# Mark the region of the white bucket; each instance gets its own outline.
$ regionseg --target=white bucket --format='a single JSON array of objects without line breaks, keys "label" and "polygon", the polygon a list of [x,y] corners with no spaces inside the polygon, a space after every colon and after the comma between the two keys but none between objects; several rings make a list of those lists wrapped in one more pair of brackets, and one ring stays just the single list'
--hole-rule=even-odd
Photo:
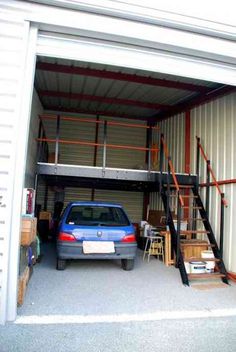
[{"label": "white bucket", "polygon": [[[206,258],[215,258],[212,250],[205,250],[201,252],[201,256],[203,259]],[[213,272],[214,272],[215,264],[215,262],[213,261],[206,261],[206,271],[210,273]]]},{"label": "white bucket", "polygon": [[[181,221],[180,224],[180,230],[182,231],[186,231],[187,229],[187,225],[188,225],[187,221]],[[173,220],[176,231],[177,229],[177,220]]]},{"label": "white bucket", "polygon": [[186,273],[189,274],[191,273],[190,268],[190,263],[188,262],[184,262]]},{"label": "white bucket", "polygon": [[190,273],[195,274],[202,274],[206,272],[206,263],[204,262],[192,262],[188,263],[190,264]]},{"label": "white bucket", "polygon": [[[188,225],[187,221],[181,221],[180,226],[180,231],[186,231],[187,229],[187,225]],[[177,220],[173,220],[174,225],[176,232],[177,230]],[[167,224],[167,231],[169,231],[169,227]]]}]

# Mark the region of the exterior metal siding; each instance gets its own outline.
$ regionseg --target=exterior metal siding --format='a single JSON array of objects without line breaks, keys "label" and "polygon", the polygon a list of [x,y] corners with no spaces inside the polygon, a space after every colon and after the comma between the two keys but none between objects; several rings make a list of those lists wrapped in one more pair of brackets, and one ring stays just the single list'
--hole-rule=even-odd
[{"label": "exterior metal siding", "polygon": [[[0,242],[0,323],[4,323],[7,314],[6,309],[7,290],[8,278],[8,258],[10,246],[12,213],[12,201],[13,193],[15,160],[17,133],[19,133],[18,127],[19,103],[19,97],[22,78],[22,74],[25,56],[25,39],[26,29],[23,22],[19,22],[0,15],[0,46],[1,50],[0,61],[0,151]],[[16,231],[14,235],[17,241],[19,235]]]},{"label": "exterior metal siding", "polygon": [[[195,155],[192,159],[192,170],[195,170],[196,152],[196,145],[195,136],[200,137],[204,149],[210,161],[217,180],[234,179],[236,178],[236,124],[235,120],[236,112],[236,94],[234,93],[196,108],[191,111],[191,155]],[[229,184],[220,187],[225,194],[225,197],[228,203],[228,208],[225,209],[224,248],[224,259],[228,270],[236,272],[236,259],[235,255],[236,241],[234,234],[234,220],[236,216],[235,198],[236,196],[236,184]],[[220,200],[218,193],[214,187],[211,187],[210,200],[210,216],[216,236],[219,243]],[[201,167],[200,169],[201,181],[205,181],[206,167],[201,157]],[[203,188],[202,193],[204,197],[205,190]]]},{"label": "exterior metal siding", "polygon": [[35,90],[34,91],[32,103],[31,116],[28,143],[27,158],[26,162],[25,181],[25,187],[30,188],[34,188],[36,167],[37,149],[37,143],[36,139],[38,136],[39,120],[38,115],[42,113],[43,109],[38,97],[38,96]]},{"label": "exterior metal siding", "polygon": [[143,204],[143,193],[139,192],[131,192],[105,190],[96,190],[95,193],[95,200],[100,201],[107,201],[112,202],[119,203],[123,206],[129,217],[132,222],[137,223],[141,221],[142,220]]}]

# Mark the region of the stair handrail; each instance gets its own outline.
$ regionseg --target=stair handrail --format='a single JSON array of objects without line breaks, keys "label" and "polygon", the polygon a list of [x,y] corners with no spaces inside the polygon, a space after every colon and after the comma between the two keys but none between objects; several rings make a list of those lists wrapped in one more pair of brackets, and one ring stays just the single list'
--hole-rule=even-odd
[{"label": "stair handrail", "polygon": [[200,137],[196,136],[197,142],[197,146],[200,151],[201,154],[203,158],[206,162],[207,166],[207,168],[212,177],[214,185],[215,185],[221,198],[221,200],[224,206],[227,207],[228,205],[228,204],[224,197],[224,193],[221,190],[219,185],[217,181],[214,173],[211,167],[210,162],[210,161],[207,156],[205,152],[201,143],[200,142]]},{"label": "stair handrail", "polygon": [[[180,189],[175,172],[175,171],[171,158],[169,154],[168,148],[165,142],[163,133],[162,135],[161,133],[161,145],[160,152],[161,150],[160,161],[160,165],[161,183],[162,181],[162,173],[163,161],[163,157],[164,155],[168,162],[168,166],[167,189],[167,203],[166,207],[167,215],[167,222],[169,222],[170,217],[172,220],[169,224],[170,229],[175,227],[173,221],[172,217],[170,213],[169,199],[170,193],[170,174],[172,174],[172,176],[177,193],[178,200],[177,205],[177,228],[175,228],[176,242],[176,258],[175,265],[176,267],[180,267],[181,250],[180,249],[180,242],[181,214],[181,210],[184,206],[184,202],[182,197],[180,193]],[[161,186],[162,188],[162,183]]]},{"label": "stair handrail", "polygon": [[168,148],[166,144],[164,139],[164,135],[162,133],[161,138],[161,144],[162,144],[165,156],[168,162],[169,167],[171,172],[175,187],[178,194],[178,199],[180,203],[181,207],[185,206],[184,205],[184,202],[182,197],[180,193],[180,188],[177,179],[175,171],[171,158],[169,154]]},{"label": "stair handrail", "polygon": [[211,175],[213,180],[213,184],[215,185],[217,189],[221,199],[220,220],[220,253],[222,258],[223,256],[224,236],[224,208],[228,206],[228,204],[224,197],[224,194],[221,190],[217,181],[214,173],[210,165],[210,161],[207,157],[206,153],[204,151],[203,147],[200,142],[200,138],[196,135],[197,143],[197,174],[199,178],[200,154],[199,156],[200,152],[202,156],[203,157],[207,164],[207,181],[206,188],[207,186],[206,193],[206,212],[208,217],[209,215],[209,200],[210,180],[210,173]]}]

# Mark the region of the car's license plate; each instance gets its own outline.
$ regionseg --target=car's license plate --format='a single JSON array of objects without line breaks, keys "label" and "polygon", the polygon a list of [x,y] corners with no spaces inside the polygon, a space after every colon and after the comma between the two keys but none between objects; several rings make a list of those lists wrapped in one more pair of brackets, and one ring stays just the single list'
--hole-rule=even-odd
[{"label": "car's license plate", "polygon": [[115,251],[114,242],[110,241],[99,241],[101,242],[95,241],[83,241],[83,252],[86,254],[96,254],[111,253],[115,253]]}]

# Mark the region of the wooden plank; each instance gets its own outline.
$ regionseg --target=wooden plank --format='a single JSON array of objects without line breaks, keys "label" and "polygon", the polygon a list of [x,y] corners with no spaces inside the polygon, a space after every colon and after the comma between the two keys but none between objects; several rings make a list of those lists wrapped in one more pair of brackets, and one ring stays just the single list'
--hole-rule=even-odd
[{"label": "wooden plank", "polygon": [[188,274],[188,278],[191,279],[210,279],[221,278],[225,277],[225,275],[220,273],[205,273],[203,274]]},{"label": "wooden plank", "polygon": [[209,258],[195,257],[192,257],[188,258],[184,258],[184,261],[187,262],[200,262],[198,261],[202,262],[202,261],[206,262],[211,261],[215,262],[219,262],[222,260],[215,258]]}]

